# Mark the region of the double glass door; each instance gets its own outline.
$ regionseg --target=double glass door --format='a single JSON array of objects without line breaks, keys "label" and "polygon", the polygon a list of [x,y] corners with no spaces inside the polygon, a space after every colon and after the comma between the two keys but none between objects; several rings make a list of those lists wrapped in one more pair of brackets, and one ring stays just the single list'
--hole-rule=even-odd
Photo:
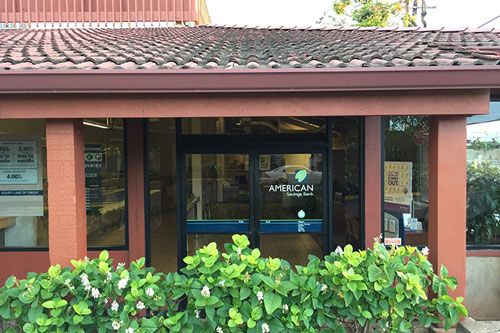
[{"label": "double glass door", "polygon": [[248,235],[252,246],[260,248],[263,256],[279,257],[288,261],[293,265],[307,263],[308,254],[323,255],[326,236],[325,209],[326,166],[324,160],[324,152],[320,150],[311,152],[249,149],[245,151],[204,153],[187,152],[182,155],[185,162],[183,178],[186,189],[180,194],[183,199],[182,237],[184,245],[180,247],[180,257],[191,254],[202,246],[215,241],[222,252],[224,243],[231,242],[231,235],[235,233]]}]

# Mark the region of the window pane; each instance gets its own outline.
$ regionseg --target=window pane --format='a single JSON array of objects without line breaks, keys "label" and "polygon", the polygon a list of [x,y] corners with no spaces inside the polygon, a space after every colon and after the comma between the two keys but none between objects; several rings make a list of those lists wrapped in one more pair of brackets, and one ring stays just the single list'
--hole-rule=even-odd
[{"label": "window pane", "polygon": [[384,175],[384,205],[385,209],[384,220],[384,238],[387,245],[404,240],[409,245],[427,245],[428,237],[428,144],[429,123],[427,116],[394,116],[385,118],[385,136],[384,140],[385,152]]},{"label": "window pane", "polygon": [[240,233],[249,231],[249,172],[248,168],[249,154],[186,154],[186,193],[187,229],[187,233],[202,233],[225,232]]},{"label": "window pane", "polygon": [[500,244],[500,102],[491,102],[490,113],[486,115],[475,116],[467,118],[467,241],[468,245],[490,246]]},{"label": "window pane", "polygon": [[183,118],[182,123],[182,134],[215,134],[238,135],[249,135],[253,134],[268,135],[273,135],[291,133],[297,134],[302,133],[325,133],[326,118],[322,117],[265,117],[231,118]]},{"label": "window pane", "polygon": [[0,248],[17,247],[48,247],[48,240],[47,176],[45,129],[45,120],[7,120],[3,119],[0,123]]},{"label": "window pane", "polygon": [[125,246],[125,240],[127,215],[125,202],[126,198],[125,187],[124,152],[124,140],[123,121],[119,119],[84,119],[85,154],[85,178],[88,246]]},{"label": "window pane", "polygon": [[359,248],[360,242],[360,158],[359,118],[350,117],[338,117],[333,118],[332,137],[332,156],[333,206],[333,242],[334,248],[339,245],[343,247],[347,244],[351,244],[355,248]]},{"label": "window pane", "polygon": [[177,237],[176,184],[176,150],[175,119],[149,119],[148,131],[149,176],[150,198],[151,265],[159,271],[166,273],[177,271]]},{"label": "window pane", "polygon": [[260,154],[259,166],[260,208],[260,233],[286,232],[290,233],[299,232],[321,232],[323,228],[323,154],[319,153],[307,154]]}]

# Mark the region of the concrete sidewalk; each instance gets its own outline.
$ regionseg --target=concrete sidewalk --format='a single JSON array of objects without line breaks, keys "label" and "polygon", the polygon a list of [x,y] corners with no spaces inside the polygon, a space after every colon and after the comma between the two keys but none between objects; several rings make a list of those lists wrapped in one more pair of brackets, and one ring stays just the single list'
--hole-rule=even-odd
[{"label": "concrete sidewalk", "polygon": [[471,318],[466,318],[464,321],[460,322],[456,329],[456,333],[500,333],[500,321],[477,321]]}]

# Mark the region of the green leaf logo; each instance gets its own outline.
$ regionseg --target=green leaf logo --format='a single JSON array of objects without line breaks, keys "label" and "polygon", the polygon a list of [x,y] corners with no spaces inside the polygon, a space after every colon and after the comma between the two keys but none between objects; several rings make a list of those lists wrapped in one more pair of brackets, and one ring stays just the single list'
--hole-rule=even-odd
[{"label": "green leaf logo", "polygon": [[307,175],[307,170],[296,170],[295,173],[295,180],[300,183],[305,182],[307,179],[308,173]]}]

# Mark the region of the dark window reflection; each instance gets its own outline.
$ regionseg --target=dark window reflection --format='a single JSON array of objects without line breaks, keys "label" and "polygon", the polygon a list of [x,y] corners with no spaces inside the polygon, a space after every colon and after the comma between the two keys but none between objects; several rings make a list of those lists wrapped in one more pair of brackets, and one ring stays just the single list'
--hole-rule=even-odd
[{"label": "dark window reflection", "polygon": [[308,133],[325,133],[326,118],[322,117],[259,117],[237,118],[184,118],[182,121],[182,134],[214,134],[237,135],[271,135],[293,133],[293,134]]},{"label": "dark window reflection", "polygon": [[350,244],[359,249],[360,244],[360,160],[359,158],[360,154],[359,119],[351,117],[337,117],[333,119],[332,136],[332,170],[333,196],[331,199],[333,206],[333,244],[343,246]]}]

